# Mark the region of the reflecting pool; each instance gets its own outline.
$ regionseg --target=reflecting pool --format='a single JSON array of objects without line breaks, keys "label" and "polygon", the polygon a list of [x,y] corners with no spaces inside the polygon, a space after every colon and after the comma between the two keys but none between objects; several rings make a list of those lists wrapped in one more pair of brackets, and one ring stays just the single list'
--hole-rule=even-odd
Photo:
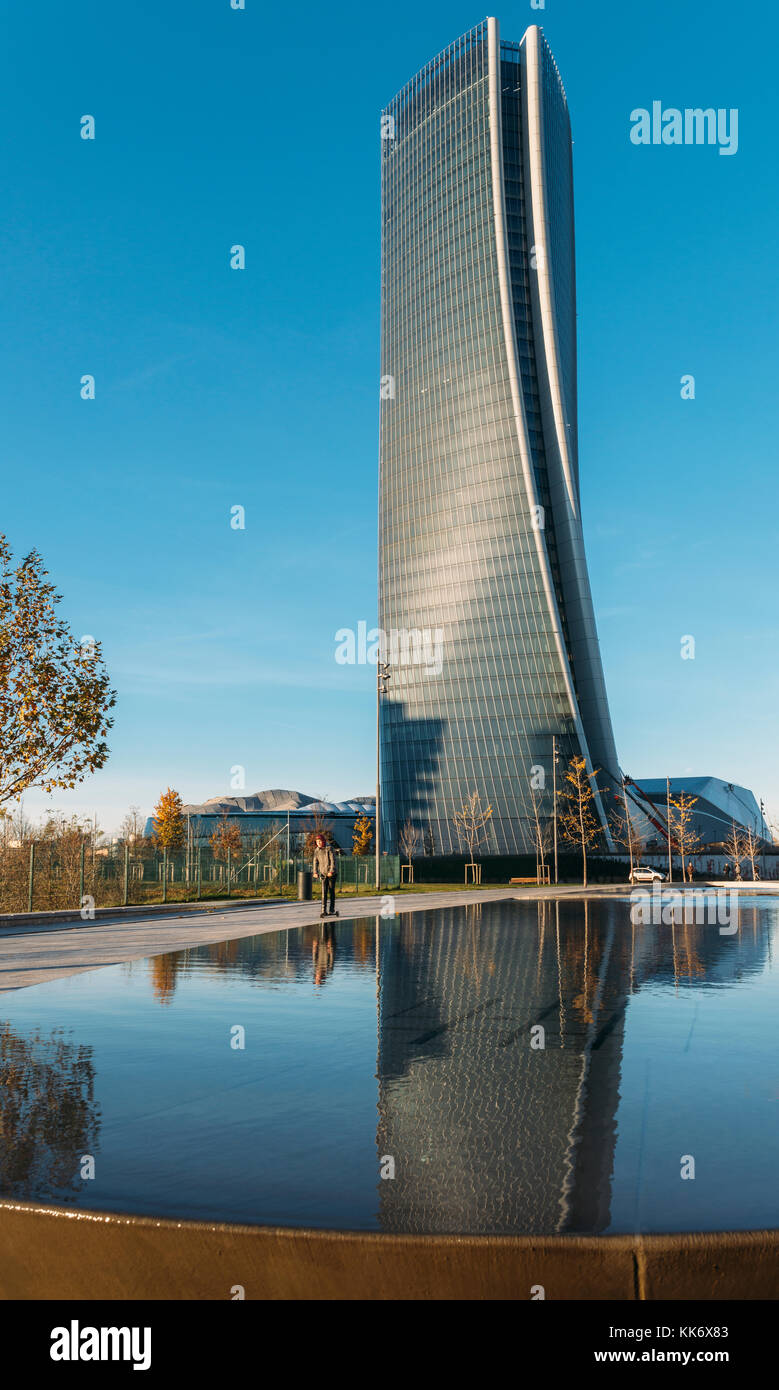
[{"label": "reflecting pool", "polygon": [[716,924],[632,925],[628,900],[490,903],[272,933],[108,967],[2,995],[0,1007],[0,1197],[173,1217],[397,1232],[522,1233],[720,1230],[779,1227],[779,1059],[777,1055],[779,901],[743,898],[736,932],[724,935]]}]

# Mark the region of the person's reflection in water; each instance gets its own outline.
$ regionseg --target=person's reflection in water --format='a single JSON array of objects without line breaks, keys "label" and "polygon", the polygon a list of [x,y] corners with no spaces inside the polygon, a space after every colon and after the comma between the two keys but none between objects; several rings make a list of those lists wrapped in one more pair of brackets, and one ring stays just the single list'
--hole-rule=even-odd
[{"label": "person's reflection in water", "polygon": [[314,968],[314,982],[317,987],[321,985],[332,971],[334,966],[336,949],[335,929],[330,923],[323,923],[319,928],[312,945],[312,956]]}]

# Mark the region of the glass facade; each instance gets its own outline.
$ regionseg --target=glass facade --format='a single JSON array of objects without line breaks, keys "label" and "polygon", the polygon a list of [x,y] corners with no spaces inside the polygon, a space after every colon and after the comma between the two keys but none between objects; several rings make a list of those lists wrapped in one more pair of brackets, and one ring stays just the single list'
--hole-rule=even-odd
[{"label": "glass facade", "polygon": [[381,708],[382,828],[389,849],[408,820],[421,831],[426,852],[451,853],[462,848],[453,817],[474,792],[493,808],[483,849],[498,854],[533,850],[532,788],[543,815],[551,810],[553,735],[563,761],[581,751],[604,787],[618,773],[581,537],[576,449],[576,339],[571,140],[565,96],[550,51],[535,25],[518,44],[500,43],[496,20],[487,20],[447,48],[397,95],[382,117],[382,381],[380,466],[379,611],[392,677]]}]

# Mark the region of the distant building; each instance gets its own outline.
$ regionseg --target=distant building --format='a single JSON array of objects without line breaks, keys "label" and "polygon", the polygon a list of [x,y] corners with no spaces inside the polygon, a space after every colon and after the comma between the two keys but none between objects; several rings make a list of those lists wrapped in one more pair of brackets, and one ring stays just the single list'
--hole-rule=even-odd
[{"label": "distant building", "polygon": [[[721,845],[727,840],[734,822],[740,830],[750,829],[768,844],[772,844],[772,836],[754,794],[745,787],[710,776],[670,778],[670,795],[677,800],[682,792],[696,801],[692,809],[692,830],[705,848]],[[632,806],[642,812],[648,822],[647,834],[650,842],[654,834],[661,848],[667,841],[667,783],[665,777],[629,779],[628,789]]]},{"label": "distant building", "polygon": [[[357,819],[363,815],[375,820],[375,796],[358,797],[339,803],[320,800],[293,790],[271,789],[244,796],[225,796],[212,798],[200,804],[184,805],[183,812],[188,821],[192,844],[206,845],[214,831],[225,816],[238,825],[245,841],[265,833],[271,828],[284,831],[279,837],[281,845],[286,846],[286,828],[289,823],[291,845],[294,849],[317,824],[317,819],[330,830],[337,845],[346,852],[351,852],[354,826]],[[145,834],[152,835],[154,826],[153,816],[146,821]]]}]

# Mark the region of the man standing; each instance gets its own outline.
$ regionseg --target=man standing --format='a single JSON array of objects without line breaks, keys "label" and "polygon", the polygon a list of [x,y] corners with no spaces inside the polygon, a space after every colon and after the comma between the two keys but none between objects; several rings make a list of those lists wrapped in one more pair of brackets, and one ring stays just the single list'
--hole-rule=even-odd
[{"label": "man standing", "polygon": [[320,878],[322,883],[322,910],[319,917],[338,916],[335,907],[335,885],[337,874],[337,861],[335,852],[332,846],[326,842],[323,835],[316,836],[312,865],[314,879]]}]

